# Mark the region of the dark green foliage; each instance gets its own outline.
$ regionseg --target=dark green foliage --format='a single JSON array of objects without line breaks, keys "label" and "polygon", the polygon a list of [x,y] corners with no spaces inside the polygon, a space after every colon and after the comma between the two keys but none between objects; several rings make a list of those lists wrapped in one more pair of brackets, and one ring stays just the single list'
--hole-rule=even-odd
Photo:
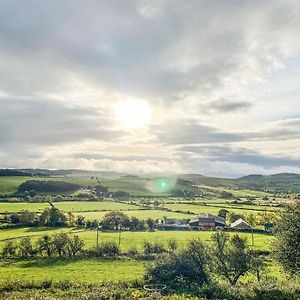
[{"label": "dark green foliage", "polygon": [[244,275],[251,270],[251,266],[252,259],[249,247],[246,240],[237,235],[231,237],[227,234],[222,232],[218,232],[212,236],[212,261],[213,267],[216,273],[228,281],[230,284],[235,285],[240,277]]},{"label": "dark green foliage", "polygon": [[58,208],[52,207],[50,209],[49,215],[49,219],[47,225],[54,227],[57,226],[66,226],[67,224],[67,216],[61,211]]},{"label": "dark green foliage", "polygon": [[147,242],[144,242],[144,254],[148,255],[155,254],[161,254],[166,252],[166,250],[163,244],[157,242],[153,243],[149,242],[145,241]]},{"label": "dark green foliage", "polygon": [[168,241],[168,251],[171,252],[175,252],[177,250],[178,246],[178,244],[176,240],[174,239],[172,239]]},{"label": "dark green foliage", "polygon": [[276,238],[273,247],[273,251],[275,256],[279,263],[281,263],[283,267],[291,273],[300,272],[300,202],[296,202],[293,204],[285,207],[284,211],[281,213],[280,220],[278,221],[274,231]]},{"label": "dark green foliage", "polygon": [[53,237],[49,235],[43,235],[42,237],[38,239],[37,244],[37,246],[39,253],[43,254],[41,255],[45,254],[49,257],[53,256],[54,255],[55,247],[54,249]]},{"label": "dark green foliage", "polygon": [[227,215],[227,219],[229,223],[232,223],[239,219],[244,219],[244,215],[240,214],[237,214],[233,212],[229,212]]},{"label": "dark green foliage", "polygon": [[9,169],[0,169],[0,176],[32,176],[32,173],[26,172],[21,170]]},{"label": "dark green foliage", "polygon": [[223,218],[226,219],[227,215],[229,212],[227,209],[220,209],[218,213],[218,217],[219,216]]},{"label": "dark green foliage", "polygon": [[56,253],[57,251],[58,256],[67,256],[68,252],[67,249],[69,238],[68,240],[68,235],[65,233],[59,233],[53,236],[53,243]]},{"label": "dark green foliage", "polygon": [[6,240],[3,247],[2,252],[3,253],[1,253],[3,257],[14,257],[16,254],[17,246],[14,242],[13,240]]},{"label": "dark green foliage", "polygon": [[122,212],[116,211],[111,211],[106,214],[101,222],[104,229],[120,230],[128,227],[129,223],[129,219],[127,215]]},{"label": "dark green foliage", "polygon": [[149,218],[146,220],[146,223],[149,230],[153,230],[155,227],[155,221],[153,219]]},{"label": "dark green foliage", "polygon": [[147,266],[145,277],[147,281],[155,283],[161,283],[167,285],[169,289],[173,289],[177,290],[186,291],[197,289],[204,284],[209,282],[209,276],[207,271],[208,253],[203,243],[199,240],[191,240],[187,246],[187,248],[177,253],[168,254],[161,256],[153,263]]},{"label": "dark green foliage", "polygon": [[25,258],[34,256],[37,252],[34,248],[32,244],[31,239],[30,237],[24,237],[26,238],[22,238],[18,244],[18,248],[19,254],[21,257],[25,257]]},{"label": "dark green foliage", "polygon": [[30,226],[37,225],[37,214],[26,210],[19,213],[19,223],[25,226]]},{"label": "dark green foliage", "polygon": [[82,252],[84,247],[84,242],[83,240],[78,237],[80,236],[75,235],[68,238],[67,249],[69,257],[70,256],[76,256],[76,254]]},{"label": "dark green foliage", "polygon": [[111,242],[101,243],[99,246],[96,250],[96,256],[105,257],[115,257],[119,255],[120,253],[120,249],[118,245],[114,242],[109,241]]},{"label": "dark green foliage", "polygon": [[80,189],[80,185],[61,181],[50,181],[34,180],[30,180],[23,183],[18,187],[18,191],[19,193],[23,193],[26,191],[34,190],[36,192],[41,192],[60,193],[74,191]]}]

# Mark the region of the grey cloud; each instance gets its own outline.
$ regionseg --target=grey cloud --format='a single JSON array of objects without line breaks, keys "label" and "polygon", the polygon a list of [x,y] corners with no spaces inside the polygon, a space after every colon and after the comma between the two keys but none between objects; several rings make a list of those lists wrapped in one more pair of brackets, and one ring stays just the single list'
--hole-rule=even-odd
[{"label": "grey cloud", "polygon": [[231,133],[223,132],[221,130],[194,122],[190,121],[186,121],[180,122],[180,120],[169,123],[167,126],[153,129],[156,134],[159,142],[166,144],[201,144],[214,143],[235,142],[243,140],[243,136],[235,133]]},{"label": "grey cloud", "polygon": [[300,159],[297,159],[283,156],[281,157],[269,155],[264,155],[250,149],[226,146],[219,146],[214,147],[210,146],[184,146],[177,149],[186,153],[196,154],[200,155],[206,159],[212,161],[230,162],[239,163],[269,167],[273,168],[283,166],[289,166],[293,167],[298,166],[300,167]]},{"label": "grey cloud", "polygon": [[210,103],[208,107],[206,108],[209,110],[217,112],[226,113],[248,110],[252,108],[253,104],[245,101],[231,101],[223,99],[220,99],[220,100]]},{"label": "grey cloud", "polygon": [[1,97],[0,102],[1,107],[0,114],[0,148],[8,147],[13,144],[21,146],[27,145],[31,145],[32,149],[39,145],[53,145],[73,143],[91,139],[107,141],[112,140],[122,135],[122,133],[108,129],[110,124],[102,112],[95,109],[76,105],[69,105],[50,99],[27,99],[5,98]]},{"label": "grey cloud", "polygon": [[[187,2],[163,0],[155,4],[151,1],[109,1],[93,1],[77,2],[52,0],[41,3],[35,0],[25,1],[14,0],[1,2],[0,29],[1,53],[9,63],[2,62],[2,69],[6,74],[10,73],[9,79],[2,80],[2,88],[15,93],[14,89],[33,93],[41,89],[48,91],[55,87],[55,82],[60,86],[64,84],[61,79],[68,77],[69,73],[103,87],[138,96],[157,96],[166,100],[178,100],[183,93],[200,92],[204,94],[225,86],[224,80],[232,77],[244,76],[241,71],[250,67],[242,65],[249,59],[258,65],[264,66],[266,56],[281,56],[291,42],[290,38],[285,39],[284,33],[289,29],[289,35],[298,35],[300,25],[296,15],[291,14],[295,7],[294,1],[245,1],[243,4],[235,1],[191,1]],[[145,11],[145,7],[153,13],[151,18],[145,17],[140,12]],[[256,35],[259,42],[253,51],[252,40]],[[282,38],[280,43],[276,40],[277,34]],[[253,17],[258,23],[253,23]],[[156,15],[152,12],[159,11]],[[14,73],[20,74],[14,77]],[[40,74],[39,78],[34,74]]]}]

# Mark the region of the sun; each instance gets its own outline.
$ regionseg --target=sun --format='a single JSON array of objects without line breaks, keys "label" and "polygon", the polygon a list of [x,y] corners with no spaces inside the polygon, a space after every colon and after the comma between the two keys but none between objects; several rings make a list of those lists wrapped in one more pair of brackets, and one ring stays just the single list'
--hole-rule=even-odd
[{"label": "sun", "polygon": [[144,101],[140,100],[124,100],[119,102],[115,106],[115,110],[116,118],[120,125],[122,127],[126,129],[137,129],[145,127],[149,124],[151,117],[151,109],[148,103]]}]

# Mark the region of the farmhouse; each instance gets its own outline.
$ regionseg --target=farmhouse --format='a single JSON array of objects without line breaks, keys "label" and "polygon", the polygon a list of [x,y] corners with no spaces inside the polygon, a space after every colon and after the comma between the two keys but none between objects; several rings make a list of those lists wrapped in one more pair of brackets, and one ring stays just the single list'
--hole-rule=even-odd
[{"label": "farmhouse", "polygon": [[210,229],[218,227],[224,227],[226,224],[225,219],[221,217],[212,215],[210,214],[207,214],[203,215],[199,215],[192,218],[189,223],[190,227],[194,229]]},{"label": "farmhouse", "polygon": [[239,229],[250,229],[252,228],[251,225],[242,219],[239,219],[237,220],[230,225],[232,227],[230,228]]}]

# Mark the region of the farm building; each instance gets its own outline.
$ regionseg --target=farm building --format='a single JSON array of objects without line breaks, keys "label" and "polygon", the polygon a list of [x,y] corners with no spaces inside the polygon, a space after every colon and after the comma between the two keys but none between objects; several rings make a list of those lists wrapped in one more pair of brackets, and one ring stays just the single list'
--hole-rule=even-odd
[{"label": "farm building", "polygon": [[188,230],[189,228],[187,224],[183,224],[180,220],[167,218],[167,219],[158,220],[157,224],[157,228],[163,230]]},{"label": "farm building", "polygon": [[231,228],[238,229],[250,229],[252,228],[251,225],[242,219],[239,219],[237,220],[230,225]]},{"label": "farm building", "polygon": [[224,227],[226,224],[225,219],[221,217],[212,215],[210,214],[207,214],[203,215],[199,215],[192,218],[189,223],[190,227],[196,229],[196,228],[201,229],[210,229],[218,227]]}]

